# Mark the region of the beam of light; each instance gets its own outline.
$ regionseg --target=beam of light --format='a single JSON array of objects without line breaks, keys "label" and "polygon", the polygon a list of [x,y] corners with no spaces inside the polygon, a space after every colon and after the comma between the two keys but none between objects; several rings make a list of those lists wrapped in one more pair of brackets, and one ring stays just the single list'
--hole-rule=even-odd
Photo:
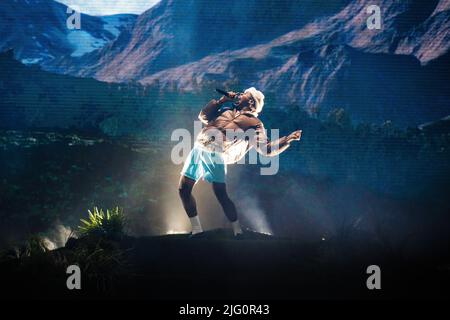
[{"label": "beam of light", "polygon": [[166,234],[169,235],[187,234],[189,232],[185,230],[177,230],[171,229],[169,230],[168,230]]},{"label": "beam of light", "polygon": [[251,229],[248,229],[254,232],[258,232],[257,233],[269,236],[273,236],[273,233],[269,232],[260,231]]},{"label": "beam of light", "polygon": [[[191,225],[189,220],[183,208],[179,195],[177,187],[179,177],[177,168],[172,172],[167,172],[166,178],[172,183],[166,184],[166,188],[163,192],[166,196],[162,200],[163,219],[162,220],[163,226],[163,230],[166,229],[165,234],[186,233],[191,233]],[[170,169],[174,170],[173,168]]]},{"label": "beam of light", "polygon": [[166,194],[170,195],[169,197],[165,197],[163,203],[163,222],[166,235],[167,234],[185,234],[191,232],[191,226],[188,218],[182,206],[181,201],[178,196],[178,192],[176,188],[177,184],[175,180],[172,185],[173,187],[166,191]]},{"label": "beam of light", "polygon": [[242,210],[242,214],[245,221],[249,226],[249,228],[259,233],[269,235],[273,235],[273,232],[265,214],[263,210],[260,206],[256,198],[252,197],[245,197],[240,201]]}]

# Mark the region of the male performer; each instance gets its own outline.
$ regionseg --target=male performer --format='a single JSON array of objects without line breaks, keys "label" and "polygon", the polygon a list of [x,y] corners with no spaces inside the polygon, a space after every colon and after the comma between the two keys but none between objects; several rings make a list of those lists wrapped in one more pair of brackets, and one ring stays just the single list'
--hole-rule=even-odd
[{"label": "male performer", "polygon": [[[212,183],[213,190],[226,215],[232,226],[235,237],[242,233],[235,206],[227,194],[225,181],[226,171],[226,165],[240,160],[250,148],[254,147],[261,154],[268,156],[275,156],[286,150],[292,141],[300,140],[301,130],[296,131],[275,141],[270,142],[266,135],[263,124],[258,118],[264,104],[264,94],[252,87],[242,93],[228,92],[217,101],[214,99],[209,102],[199,114],[199,119],[206,125],[198,136],[194,146],[187,158],[183,167],[179,184],[179,193],[184,207],[192,225],[192,236],[201,234],[203,230],[197,212],[196,203],[192,193],[193,187],[200,178]],[[231,108],[224,108],[223,104],[229,101],[234,101]],[[247,134],[237,134],[233,136],[230,132],[252,133],[250,139]]]}]

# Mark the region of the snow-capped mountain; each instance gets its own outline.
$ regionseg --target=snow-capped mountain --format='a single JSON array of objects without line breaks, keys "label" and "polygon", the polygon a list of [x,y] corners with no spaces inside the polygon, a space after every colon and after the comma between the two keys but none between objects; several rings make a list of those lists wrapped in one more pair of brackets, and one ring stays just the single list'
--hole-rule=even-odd
[{"label": "snow-capped mountain", "polygon": [[[397,124],[408,125],[417,124],[421,119],[429,121],[450,114],[449,91],[450,5],[448,0],[424,2],[420,1],[400,1],[384,0],[374,1],[360,0],[352,2],[336,14],[318,19],[306,25],[263,44],[209,55],[197,61],[160,71],[138,79],[145,84],[158,86],[163,89],[181,91],[198,91],[205,87],[226,86],[237,89],[248,86],[256,86],[266,92],[270,92],[274,98],[272,102],[280,105],[295,104],[311,112],[327,113],[332,108],[343,107],[351,112],[356,120],[375,121],[395,120]],[[369,30],[366,23],[368,15],[366,9],[371,4],[379,4],[383,22],[381,30]],[[116,76],[112,78],[103,71],[96,75],[99,79],[120,81],[120,65],[116,67]]]},{"label": "snow-capped mountain", "polygon": [[[86,59],[75,60],[67,71],[73,74],[92,77],[102,80],[117,82],[140,80],[163,70],[199,60],[208,56],[263,44],[268,44],[276,38],[293,31],[302,33],[311,32],[305,36],[309,39],[316,35],[316,47],[329,44],[345,45],[364,52],[415,55],[423,65],[446,53],[450,47],[449,34],[449,0],[434,1],[406,0],[402,1],[386,0],[323,1],[315,0],[301,1],[281,0],[277,1],[267,0],[242,1],[234,0],[225,2],[217,0],[163,0],[158,4],[140,16],[130,34]],[[378,30],[367,29],[367,7],[374,4],[380,6],[382,17],[382,28]]]},{"label": "snow-capped mountain", "polygon": [[[42,46],[45,50],[27,48],[28,38],[18,40],[30,52],[36,52],[37,57],[29,54],[26,58],[32,59],[41,57],[51,49],[55,58],[39,62],[45,70],[112,82],[139,82],[145,85],[176,92],[199,91],[217,86],[240,90],[247,86],[256,86],[272,97],[269,105],[296,105],[312,113],[323,114],[334,108],[346,108],[356,120],[374,122],[392,120],[403,125],[413,125],[440,118],[450,113],[449,96],[450,0],[352,0],[249,0],[244,2],[240,0],[162,0],[158,4],[139,16],[133,24],[118,31],[113,29],[116,18],[87,17],[84,32],[67,37],[62,34],[61,27],[52,27],[54,31],[50,42]],[[369,29],[366,22],[369,15],[366,9],[371,5],[379,5],[381,12],[381,29]],[[85,46],[75,46],[71,41],[81,43],[91,36],[96,39]],[[62,18],[50,26],[65,24],[65,10]],[[59,7],[50,0],[33,1]],[[37,34],[43,37],[51,31],[47,30]],[[8,0],[10,5],[25,2]],[[107,41],[106,33],[115,40]],[[24,21],[35,21],[28,16]],[[60,45],[51,45],[59,40]]]},{"label": "snow-capped mountain", "polygon": [[[285,33],[298,28],[318,17],[333,13],[344,6],[349,0],[324,1],[320,0],[227,0],[163,0],[139,16],[129,36],[118,39],[113,46],[106,47],[94,56],[70,62],[69,73],[83,76],[94,77],[101,80],[121,82],[140,79],[161,70],[198,60],[212,54],[267,42]],[[65,70],[69,62],[60,68]]]},{"label": "snow-capped mountain", "polygon": [[80,20],[82,28],[70,30],[67,26],[67,20],[73,13],[64,5],[52,0],[3,0],[0,5],[0,52],[9,49],[14,49],[16,58],[26,64],[39,64],[44,66],[50,64],[64,56],[75,57],[80,57],[85,54],[101,48],[116,38],[122,30],[134,22],[135,15],[122,15],[103,17],[95,17],[82,14]]}]

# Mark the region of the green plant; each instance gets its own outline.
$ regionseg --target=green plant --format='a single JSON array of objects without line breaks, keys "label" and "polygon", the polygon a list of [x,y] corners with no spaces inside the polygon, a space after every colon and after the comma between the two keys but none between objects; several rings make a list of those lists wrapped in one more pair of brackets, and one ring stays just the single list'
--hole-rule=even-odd
[{"label": "green plant", "polygon": [[99,210],[96,206],[93,210],[94,211],[88,210],[89,216],[89,220],[80,219],[82,225],[78,227],[81,236],[95,235],[100,236],[104,236],[113,238],[120,237],[124,234],[125,223],[125,219],[122,208],[117,207],[113,209],[107,209],[105,213],[102,208]]}]

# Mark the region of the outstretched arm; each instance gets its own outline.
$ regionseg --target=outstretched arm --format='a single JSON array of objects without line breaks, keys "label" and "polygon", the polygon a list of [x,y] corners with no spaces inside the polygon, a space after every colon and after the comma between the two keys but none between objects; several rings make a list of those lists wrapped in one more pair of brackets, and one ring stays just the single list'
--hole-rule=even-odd
[{"label": "outstretched arm", "polygon": [[270,141],[267,136],[264,127],[264,126],[261,122],[256,129],[256,135],[254,141],[254,146],[257,151],[262,155],[272,157],[278,155],[283,152],[289,147],[291,142],[296,140],[296,141],[300,140],[302,131],[300,130],[294,132],[287,136],[285,136],[273,141]]}]

